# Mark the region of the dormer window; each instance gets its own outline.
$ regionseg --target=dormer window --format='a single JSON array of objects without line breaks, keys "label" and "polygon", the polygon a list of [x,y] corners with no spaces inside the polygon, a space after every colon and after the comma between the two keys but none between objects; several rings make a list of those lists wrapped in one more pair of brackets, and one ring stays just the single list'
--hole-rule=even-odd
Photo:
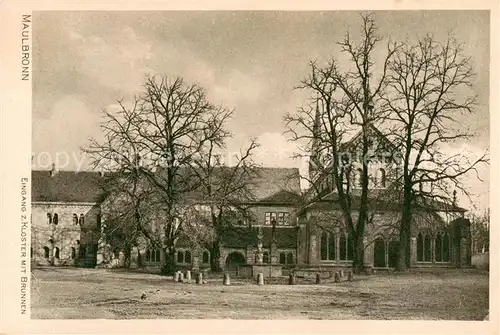
[{"label": "dormer window", "polygon": [[73,214],[73,224],[76,225],[78,224],[78,218],[77,214]]},{"label": "dormer window", "polygon": [[52,217],[51,213],[47,213],[47,223],[50,224],[52,223]]},{"label": "dormer window", "polygon": [[79,225],[82,226],[84,225],[84,215],[82,214],[80,214],[79,221]]},{"label": "dormer window", "polygon": [[56,213],[54,213],[53,218],[53,224],[56,225],[58,224],[58,214]]}]

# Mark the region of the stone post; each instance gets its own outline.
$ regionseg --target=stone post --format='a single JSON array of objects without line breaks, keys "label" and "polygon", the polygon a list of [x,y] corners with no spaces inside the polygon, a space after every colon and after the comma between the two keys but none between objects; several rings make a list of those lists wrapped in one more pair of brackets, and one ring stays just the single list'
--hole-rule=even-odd
[{"label": "stone post", "polygon": [[179,272],[175,272],[175,274],[173,276],[173,280],[174,282],[178,282],[179,280]]},{"label": "stone post", "polygon": [[296,283],[296,278],[294,274],[292,273],[290,273],[288,283],[290,285],[295,285]]},{"label": "stone post", "polygon": [[196,284],[201,284],[199,285],[203,284],[203,275],[200,271],[198,274],[197,272],[196,280]]},{"label": "stone post", "polygon": [[337,283],[341,282],[340,281],[341,276],[339,272],[335,272],[334,278],[334,282]]},{"label": "stone post", "polygon": [[340,269],[338,273],[339,273],[339,277],[342,278],[344,277],[344,273],[343,269]]},{"label": "stone post", "polygon": [[263,273],[258,273],[257,279],[258,283],[258,285],[264,285],[264,277]]},{"label": "stone post", "polygon": [[230,286],[230,278],[229,273],[225,272],[227,273],[224,273],[223,284],[224,285],[228,286],[229,284]]},{"label": "stone post", "polygon": [[354,282],[354,276],[352,271],[349,271],[348,274],[348,281],[352,282],[353,280]]},{"label": "stone post", "polygon": [[179,272],[178,282],[184,282],[184,274],[181,272]]},{"label": "stone post", "polygon": [[188,283],[191,283],[191,272],[192,271],[188,270],[187,269],[185,277],[185,281]]}]

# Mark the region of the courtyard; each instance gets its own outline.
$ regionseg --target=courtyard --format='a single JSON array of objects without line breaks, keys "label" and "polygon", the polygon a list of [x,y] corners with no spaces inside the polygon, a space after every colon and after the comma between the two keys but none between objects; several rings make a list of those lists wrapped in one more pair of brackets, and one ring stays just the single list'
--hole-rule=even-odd
[{"label": "courtyard", "polygon": [[[298,285],[286,286],[287,278],[276,279],[261,287],[248,279],[231,278],[231,286],[222,286],[222,275],[207,278],[204,285],[173,282],[172,277],[120,270],[66,268],[45,267],[32,270],[31,318],[36,319],[153,319],[157,318],[186,319],[222,319],[369,319],[392,320],[402,319],[439,320],[483,320],[488,313],[489,273],[468,269],[455,269],[400,273],[378,272],[371,276],[358,275],[353,282],[344,281],[335,284],[332,279],[325,279],[318,285],[311,279],[298,278]],[[146,298],[140,299],[145,292]]]}]

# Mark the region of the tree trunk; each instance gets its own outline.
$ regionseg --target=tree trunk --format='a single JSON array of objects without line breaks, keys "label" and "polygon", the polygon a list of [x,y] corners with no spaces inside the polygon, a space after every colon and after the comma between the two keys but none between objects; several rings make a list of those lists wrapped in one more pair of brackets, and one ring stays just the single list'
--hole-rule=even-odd
[{"label": "tree trunk", "polygon": [[404,196],[402,215],[399,234],[400,234],[398,254],[398,260],[396,266],[396,271],[405,271],[410,267],[411,245],[411,240],[410,242],[411,235],[411,229],[412,213],[411,209],[412,201],[412,192],[411,187],[405,187]]},{"label": "tree trunk", "polygon": [[220,243],[217,239],[217,241],[213,242],[210,249],[210,267],[212,272],[219,272],[221,271],[220,264],[220,256],[221,258],[220,249]]},{"label": "tree trunk", "polygon": [[165,257],[164,262],[161,269],[161,274],[164,275],[171,275],[175,273],[176,269],[175,259],[176,253],[175,248],[172,246],[165,248]]},{"label": "tree trunk", "polygon": [[364,270],[364,242],[363,238],[364,234],[364,229],[360,233],[359,229],[357,233],[353,235],[353,269],[354,273],[362,273]]}]

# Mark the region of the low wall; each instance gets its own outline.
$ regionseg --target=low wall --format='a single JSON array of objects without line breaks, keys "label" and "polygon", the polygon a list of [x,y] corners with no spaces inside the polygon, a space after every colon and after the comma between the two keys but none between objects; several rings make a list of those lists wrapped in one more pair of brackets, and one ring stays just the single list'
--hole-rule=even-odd
[{"label": "low wall", "polygon": [[476,268],[479,269],[485,270],[489,270],[489,252],[484,252],[486,253],[480,253],[472,255],[471,260],[471,265]]}]

